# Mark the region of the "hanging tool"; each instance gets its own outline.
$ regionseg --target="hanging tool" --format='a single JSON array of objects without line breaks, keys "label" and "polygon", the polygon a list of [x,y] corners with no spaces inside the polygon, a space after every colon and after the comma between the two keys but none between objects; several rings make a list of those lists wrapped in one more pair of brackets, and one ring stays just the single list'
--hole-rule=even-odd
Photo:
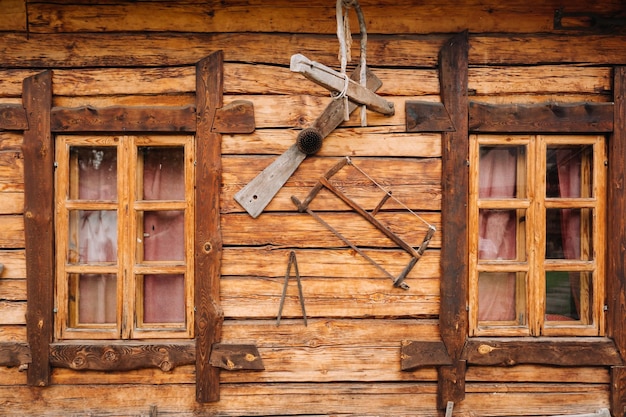
[{"label": "hanging tool", "polygon": [[276,325],[279,326],[286,295],[292,265],[294,266],[296,279],[299,293],[299,298],[305,327],[307,324],[307,318],[303,293],[302,286],[297,263],[296,255],[294,251],[291,251],[290,254],[286,273],[283,288],[277,319]]}]

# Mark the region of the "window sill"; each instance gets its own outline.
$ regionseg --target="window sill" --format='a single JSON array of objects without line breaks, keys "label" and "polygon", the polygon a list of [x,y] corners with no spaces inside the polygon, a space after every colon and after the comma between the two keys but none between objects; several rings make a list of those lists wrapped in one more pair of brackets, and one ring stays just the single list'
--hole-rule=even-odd
[{"label": "window sill", "polygon": [[563,366],[619,366],[623,364],[614,340],[604,337],[503,337],[475,337],[467,339],[461,357],[466,360],[468,365],[512,366],[522,364],[533,364]]}]

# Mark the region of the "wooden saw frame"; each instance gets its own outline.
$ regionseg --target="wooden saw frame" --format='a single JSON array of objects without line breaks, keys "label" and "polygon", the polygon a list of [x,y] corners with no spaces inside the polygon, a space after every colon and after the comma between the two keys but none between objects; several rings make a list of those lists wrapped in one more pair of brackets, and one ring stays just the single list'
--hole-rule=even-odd
[{"label": "wooden saw frame", "polygon": [[[404,281],[407,276],[426,250],[435,232],[436,228],[417,215],[396,199],[391,192],[386,190],[359,168],[353,164],[349,157],[345,157],[321,177],[318,182],[309,193],[303,202],[294,196],[290,197],[300,213],[306,212],[341,240],[387,276],[392,279],[394,286],[407,290],[410,288]],[[398,276],[393,275],[370,257],[342,234],[320,217],[317,213],[310,209],[309,205],[323,188],[326,188],[379,230],[388,238],[409,254],[411,258],[409,262]],[[375,216],[383,206],[390,198],[394,199],[413,214],[420,220],[428,225],[428,230],[420,246],[416,249],[378,220]],[[338,188],[330,182],[330,179],[347,165],[351,165],[385,193],[378,205],[370,212],[364,209]]]}]

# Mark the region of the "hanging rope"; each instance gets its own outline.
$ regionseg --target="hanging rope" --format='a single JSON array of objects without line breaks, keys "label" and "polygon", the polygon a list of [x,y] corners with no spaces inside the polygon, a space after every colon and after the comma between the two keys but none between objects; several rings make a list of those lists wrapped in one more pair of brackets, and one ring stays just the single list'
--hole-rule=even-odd
[{"label": "hanging rope", "polygon": [[[341,72],[345,80],[344,90],[334,98],[344,100],[344,118],[347,122],[349,118],[348,101],[346,94],[349,78],[346,73],[347,62],[351,60],[351,47],[352,41],[351,32],[349,24],[348,11],[350,8],[354,8],[358,18],[361,37],[360,44],[360,68],[359,81],[361,86],[366,87],[367,79],[366,50],[367,52],[367,36],[364,17],[359,4],[357,0],[337,0],[336,7],[337,35],[340,45],[339,56],[341,68]],[[360,111],[361,119],[361,126],[367,126],[366,112],[366,108],[363,104]]]}]

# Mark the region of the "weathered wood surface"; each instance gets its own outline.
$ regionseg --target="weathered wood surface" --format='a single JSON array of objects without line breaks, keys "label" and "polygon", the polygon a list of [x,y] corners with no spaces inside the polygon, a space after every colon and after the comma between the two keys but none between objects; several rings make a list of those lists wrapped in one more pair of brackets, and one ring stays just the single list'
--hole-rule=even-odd
[{"label": "weathered wood surface", "polygon": [[415,101],[408,101],[405,106],[406,122],[406,132],[450,132],[455,130],[454,126],[446,109],[442,103],[435,103]]},{"label": "weathered wood surface", "polygon": [[544,338],[540,339],[526,338],[501,338],[497,339],[479,338],[468,339],[462,356],[467,360],[469,364],[511,366],[518,364],[553,364],[563,366],[610,366],[621,365],[622,361],[613,341],[607,338],[579,338]]},{"label": "weathered wood surface", "polygon": [[452,365],[452,361],[443,342],[439,341],[435,342],[415,341],[403,340],[401,347],[401,367],[403,371],[408,371],[427,366]]},{"label": "weathered wood surface", "polygon": [[[61,7],[50,1],[37,2],[27,7],[29,31],[33,33],[90,32],[150,31],[155,32],[187,32],[190,26],[198,32],[254,32],[259,31],[297,33],[305,33],[313,28],[319,33],[334,34],[336,30],[334,2],[313,5],[305,0],[291,1],[274,1],[271,9],[263,1],[253,1],[226,7],[217,7],[213,3],[179,2],[172,4],[164,2],[111,5],[103,1],[93,3],[75,2],[65,4]],[[554,0],[544,2],[515,0],[505,6],[496,0],[486,0],[449,4],[432,1],[416,3],[406,0],[388,3],[365,1],[360,2],[367,21],[368,33],[405,34],[442,32],[447,33],[468,29],[472,32],[511,32],[516,33],[555,32],[553,19],[555,10],[564,5]],[[623,11],[618,0],[613,0],[590,4],[579,0],[567,3],[564,12],[586,12],[609,17]],[[27,19],[19,13],[25,13],[24,8],[15,3],[11,12],[23,23]],[[352,27],[358,28],[356,20],[351,15]]]},{"label": "weathered wood surface", "polygon": [[[335,35],[274,34],[245,34],[241,33],[223,34],[182,33],[178,34],[111,33],[106,36],[100,34],[76,33],[72,35],[72,48],[58,48],[65,43],[66,36],[62,34],[31,34],[26,40],[24,34],[0,33],[0,53],[7,68],[130,66],[168,66],[189,65],[201,59],[208,51],[222,49],[227,45],[225,52],[229,61],[254,62],[269,64],[288,65],[290,55],[298,53],[313,57],[320,62],[337,62],[337,40]],[[554,63],[582,63],[599,65],[626,64],[626,52],[623,47],[626,38],[622,35],[586,35],[572,48],[572,35],[559,34],[522,34],[518,36],[471,36],[472,47],[469,61],[470,65],[513,65]],[[375,66],[395,65],[403,67],[435,67],[438,51],[450,35],[425,35],[399,36],[390,44],[386,36],[368,36],[368,64]],[[267,48],[259,48],[258,45],[271,45]],[[119,51],[132,51],[125,55]]]},{"label": "weathered wood surface", "polygon": [[209,363],[213,366],[231,371],[238,370],[255,370],[259,371],[265,369],[262,358],[256,346],[252,344],[234,344],[216,343],[212,347]]},{"label": "weathered wood surface", "polygon": [[152,367],[156,367],[167,373],[178,366],[191,364],[195,363],[195,343],[191,341],[186,343],[168,344],[155,344],[125,341],[121,343],[93,343],[88,344],[72,343],[51,343],[50,348],[50,364],[54,367],[70,368],[76,370],[124,371]]},{"label": "weathered wood surface", "polygon": [[52,97],[52,71],[47,71],[28,78],[24,82],[24,91],[23,102],[30,128],[24,133],[24,142],[23,146],[25,195],[24,202],[24,235],[28,245],[26,249],[28,306],[26,317],[28,333],[28,341],[31,351],[32,361],[28,369],[28,383],[32,386],[45,386],[49,384],[50,371],[49,360],[49,344],[52,339],[53,327],[53,280],[50,274],[55,270],[54,245],[54,143],[50,130],[50,112]]},{"label": "weathered wood surface", "polygon": [[[386,415],[430,416],[434,417],[439,415],[435,409],[436,384],[411,382],[375,383],[365,383],[305,384],[225,384],[222,388],[222,401],[208,406],[195,403],[192,386],[188,384],[164,385],[133,385],[121,384],[108,386],[92,384],[79,387],[80,395],[67,396],[62,393],[67,390],[67,385],[54,385],[45,390],[36,391],[26,387],[0,386],[0,406],[5,409],[10,405],[10,416],[15,416],[29,412],[41,416],[59,415],[55,410],[63,410],[68,414],[80,414],[85,412],[85,398],[89,398],[89,412],[106,415],[115,403],[117,415],[131,415],[143,410],[147,415],[150,405],[158,407],[159,413],[190,417],[202,413],[210,412],[215,414],[260,416],[267,415],[285,415],[285,404],[289,404],[289,415],[371,415],[371,410],[385,410]],[[553,415],[564,412],[572,414],[589,412],[607,406],[609,400],[605,385],[593,384],[582,384],[564,387],[560,384],[538,383],[511,383],[507,384],[469,384],[467,399],[455,408],[455,415],[468,416],[478,414],[531,416],[536,415]],[[408,413],[406,404],[411,404]]]},{"label": "weathered wood surface", "polygon": [[19,105],[13,104],[0,104],[0,130],[18,130],[22,131],[28,128],[28,124],[25,112],[23,107]]},{"label": "weathered wood surface", "polygon": [[557,133],[561,132],[580,133],[609,133],[613,131],[613,103],[558,104],[550,103],[531,105],[492,105],[476,102],[470,102],[469,115],[469,130],[476,132],[504,132],[508,133],[525,132],[536,132]]},{"label": "weathered wood surface", "polygon": [[18,367],[30,363],[31,361],[30,349],[26,343],[12,343],[0,342],[0,366],[13,367]]},{"label": "weathered wood surface", "polygon": [[221,135],[212,131],[217,109],[223,107],[223,53],[218,50],[196,64],[196,107],[197,115],[196,150],[195,156],[197,160],[195,182],[195,233],[194,250],[195,254],[194,277],[194,290],[196,353],[195,357],[196,375],[196,400],[201,403],[218,401],[220,397],[219,382],[219,368],[209,366],[210,351],[213,344],[220,341],[223,318],[223,312],[220,306],[220,274],[223,243],[220,225],[219,195],[222,178],[221,147]]}]

